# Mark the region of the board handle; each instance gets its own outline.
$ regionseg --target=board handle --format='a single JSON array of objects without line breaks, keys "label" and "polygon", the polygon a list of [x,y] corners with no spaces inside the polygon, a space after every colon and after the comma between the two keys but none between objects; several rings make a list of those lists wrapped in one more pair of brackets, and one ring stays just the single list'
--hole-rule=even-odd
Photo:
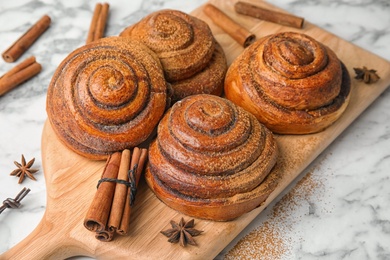
[{"label": "board handle", "polygon": [[46,215],[45,213],[42,219],[34,230],[25,238],[23,240],[7,251],[0,255],[0,260],[7,260],[16,259],[20,260],[45,259],[64,259],[79,255],[86,255],[86,252],[76,246],[76,244],[66,235],[60,232],[55,228],[55,224],[46,221]]}]

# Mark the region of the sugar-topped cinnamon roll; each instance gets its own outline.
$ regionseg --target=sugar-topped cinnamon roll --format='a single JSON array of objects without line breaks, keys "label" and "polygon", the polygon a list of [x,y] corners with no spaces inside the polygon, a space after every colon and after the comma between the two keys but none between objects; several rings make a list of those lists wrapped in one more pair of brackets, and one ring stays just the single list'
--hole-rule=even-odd
[{"label": "sugar-topped cinnamon roll", "polygon": [[270,173],[276,162],[278,150],[272,133],[265,127],[252,115],[228,100],[212,95],[192,95],[174,104],[159,123],[157,138],[151,145],[149,151],[149,164],[147,168],[146,179],[150,187],[161,200],[171,207],[183,213],[196,217],[220,221],[231,220],[260,205],[274,188],[276,184],[276,173]]},{"label": "sugar-topped cinnamon roll", "polygon": [[203,21],[195,17],[180,11],[174,10],[159,10],[145,17],[137,23],[128,27],[120,33],[120,36],[127,37],[141,41],[156,53],[160,59],[163,67],[167,81],[172,84],[173,92],[173,100],[176,101],[189,95],[202,93],[220,95],[223,89],[223,83],[227,68],[226,57],[220,45],[216,42],[208,25]]},{"label": "sugar-topped cinnamon roll", "polygon": [[47,96],[47,113],[52,126],[59,139],[72,150],[86,157],[94,159],[102,159],[112,152],[136,146],[146,140],[156,127],[170,101],[169,92],[169,86],[165,81],[161,65],[155,54],[148,48],[142,44],[123,37],[108,37],[84,46],[70,53],[58,67],[49,86]]},{"label": "sugar-topped cinnamon roll", "polygon": [[319,132],[335,122],[342,114],[348,105],[350,94],[350,77],[344,65],[331,49],[307,35],[293,32],[284,32],[267,36],[259,40],[246,49],[231,65],[226,76],[225,85],[225,93],[227,98],[251,112],[264,124],[275,133],[288,134],[303,134]]}]

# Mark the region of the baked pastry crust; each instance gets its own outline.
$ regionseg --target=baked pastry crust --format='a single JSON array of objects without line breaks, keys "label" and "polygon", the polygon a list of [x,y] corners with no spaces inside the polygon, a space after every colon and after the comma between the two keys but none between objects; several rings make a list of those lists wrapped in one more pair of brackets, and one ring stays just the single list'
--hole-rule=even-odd
[{"label": "baked pastry crust", "polygon": [[227,69],[227,65],[226,58],[221,46],[217,43],[207,23],[193,16],[177,10],[159,10],[145,17],[137,23],[126,28],[120,33],[120,36],[127,37],[141,41],[157,54],[164,69],[166,80],[172,84],[173,92],[172,100],[176,101],[189,95],[196,94],[212,94],[221,95],[223,88],[224,79]]},{"label": "baked pastry crust", "polygon": [[165,81],[160,61],[153,52],[141,43],[123,37],[109,37],[95,41],[78,49],[68,55],[59,66],[54,74],[48,89],[47,98],[47,111],[50,122],[59,139],[68,147],[77,153],[91,159],[105,159],[110,153],[139,145],[151,135],[169,104],[169,86]]},{"label": "baked pastry crust", "polygon": [[283,134],[306,134],[322,131],[337,120],[345,110],[349,102],[351,84],[349,75],[344,65],[337,57],[333,51],[319,42],[307,35],[293,32],[284,32],[267,36],[259,40],[247,48],[230,66],[226,76],[224,88],[226,97],[252,113],[273,132]]},{"label": "baked pastry crust", "polygon": [[203,70],[189,78],[181,80],[175,81],[170,82],[174,93],[172,98],[174,102],[175,101],[180,100],[191,95],[202,94],[210,94],[214,95],[221,96],[223,91],[224,81],[227,69],[227,64],[225,55],[222,48],[218,42],[216,42],[215,45],[214,53],[207,66]]},{"label": "baked pastry crust", "polygon": [[171,207],[181,212],[195,217],[219,221],[226,221],[236,218],[260,205],[276,186],[277,172],[270,173],[276,163],[278,153],[277,146],[272,134],[268,129],[258,122],[255,117],[226,99],[211,95],[200,94],[191,96],[175,103],[159,123],[157,137],[149,147],[149,161],[145,176],[149,187],[154,191],[158,198]]}]

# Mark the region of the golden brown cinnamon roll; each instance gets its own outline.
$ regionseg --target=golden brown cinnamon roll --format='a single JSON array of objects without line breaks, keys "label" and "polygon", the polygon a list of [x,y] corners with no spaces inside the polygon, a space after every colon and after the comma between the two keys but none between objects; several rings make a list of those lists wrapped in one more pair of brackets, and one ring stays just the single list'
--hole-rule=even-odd
[{"label": "golden brown cinnamon roll", "polygon": [[160,62],[154,53],[142,44],[123,37],[110,37],[99,40],[75,50],[67,56],[57,69],[48,88],[47,99],[47,113],[53,129],[62,142],[71,149],[84,156],[93,159],[104,159],[110,153],[139,145],[149,137],[157,125],[169,103],[169,87],[165,80]]},{"label": "golden brown cinnamon roll", "polygon": [[303,134],[319,132],[335,122],[341,115],[348,105],[350,94],[350,77],[345,67],[332,50],[307,35],[293,32],[284,32],[264,37],[246,49],[232,64],[227,73],[224,87],[226,96],[230,100],[254,114],[259,120],[275,133],[288,134]]},{"label": "golden brown cinnamon roll", "polygon": [[278,151],[272,134],[268,129],[258,122],[255,117],[226,99],[212,95],[192,95],[174,104],[159,123],[157,139],[151,144],[149,151],[149,162],[146,174],[147,183],[159,198],[169,206],[183,213],[196,217],[220,221],[231,220],[260,205],[276,185],[275,178],[269,175],[276,162]]},{"label": "golden brown cinnamon roll", "polygon": [[209,27],[205,22],[195,17],[180,11],[174,10],[162,10],[153,13],[145,17],[137,23],[128,27],[120,33],[120,36],[127,37],[138,40],[144,43],[158,55],[164,68],[165,76],[168,82],[172,83],[173,91],[173,100],[175,101],[189,95],[203,93],[221,95],[223,88],[223,83],[227,68],[227,64],[225,55],[221,47],[215,40]]}]

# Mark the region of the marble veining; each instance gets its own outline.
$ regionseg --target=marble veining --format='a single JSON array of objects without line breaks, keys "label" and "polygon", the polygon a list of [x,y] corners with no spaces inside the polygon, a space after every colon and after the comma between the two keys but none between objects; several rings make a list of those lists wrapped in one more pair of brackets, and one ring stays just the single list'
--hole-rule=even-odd
[{"label": "marble veining", "polygon": [[[277,223],[272,218],[272,207],[282,202],[300,180],[298,179],[261,214],[230,244],[218,255],[215,259],[232,259],[236,244],[267,221],[284,232],[286,247],[280,259],[390,259],[390,127],[390,90],[387,90],[306,169],[302,177],[307,173],[320,184],[311,193],[307,193],[290,207],[286,216],[288,223]],[[46,202],[46,191],[42,168],[40,144],[43,125],[46,119],[45,105],[47,88],[55,69],[70,52],[84,44],[96,1],[76,0],[61,1],[55,0],[15,0],[0,2],[0,50],[3,51],[44,14],[48,14],[52,19],[51,27],[42,36],[18,61],[19,62],[33,54],[44,68],[40,74],[21,86],[0,97],[0,200],[15,196],[25,186],[32,190],[24,199],[20,209],[6,209],[0,216],[0,254],[15,245],[32,232],[43,216]],[[314,24],[385,59],[390,60],[390,2],[386,0],[273,0],[273,4],[305,19]],[[170,8],[189,12],[202,4],[205,0],[189,1],[163,0],[111,0],[110,11],[106,36],[116,35],[126,27],[149,13],[159,9]],[[36,175],[37,182],[26,179],[22,184],[17,184],[17,178],[8,175],[15,167],[12,161],[20,161],[22,152],[27,160],[36,157],[35,167],[41,169]],[[6,63],[0,59],[0,76],[16,64]],[[248,250],[256,250],[256,244],[249,241],[246,246]]]}]

